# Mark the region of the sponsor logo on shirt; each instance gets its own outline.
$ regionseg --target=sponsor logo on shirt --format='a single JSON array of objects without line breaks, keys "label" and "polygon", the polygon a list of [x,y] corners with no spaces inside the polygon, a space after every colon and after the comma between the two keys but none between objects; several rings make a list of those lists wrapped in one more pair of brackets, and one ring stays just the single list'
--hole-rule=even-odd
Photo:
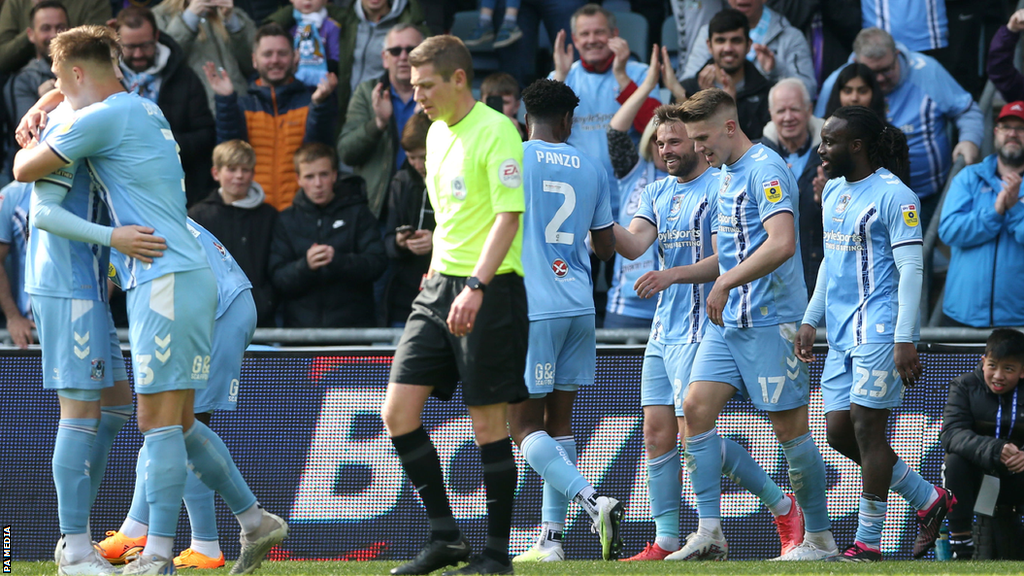
[{"label": "sponsor logo on shirt", "polygon": [[552,263],[551,268],[553,272],[557,277],[561,278],[565,276],[568,271],[568,267],[565,261],[557,257]]},{"label": "sponsor logo on shirt", "polygon": [[778,203],[782,198],[782,192],[779,180],[771,180],[762,184],[766,199],[771,203]]},{"label": "sponsor logo on shirt", "polygon": [[506,187],[513,188],[520,187],[522,183],[521,170],[519,163],[515,159],[511,158],[506,160],[499,166],[498,173],[499,179]]},{"label": "sponsor logo on shirt", "polygon": [[915,204],[906,204],[901,206],[901,210],[905,224],[909,227],[914,227],[918,226],[919,222],[918,212]]}]

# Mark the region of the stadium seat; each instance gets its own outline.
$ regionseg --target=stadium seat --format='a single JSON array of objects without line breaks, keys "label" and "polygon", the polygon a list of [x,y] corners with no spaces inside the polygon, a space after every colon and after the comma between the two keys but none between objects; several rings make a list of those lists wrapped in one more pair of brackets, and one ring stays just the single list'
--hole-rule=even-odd
[{"label": "stadium seat", "polygon": [[[490,43],[486,43],[480,46],[469,49],[472,55],[475,75],[482,79],[486,74],[498,70],[500,66],[496,53]],[[462,11],[456,13],[450,31],[451,35],[464,39],[471,35],[479,20],[479,13],[475,11]]]},{"label": "stadium seat", "polygon": [[640,62],[645,63],[649,61],[648,24],[645,18],[638,14],[630,12],[615,12],[619,32],[619,36],[626,40],[630,47],[631,57]]},{"label": "stadium seat", "polygon": [[676,21],[674,17],[668,17],[663,23],[661,31],[661,37],[662,45],[668,48],[669,55],[673,69],[677,69],[678,65],[679,43],[678,31],[676,25]]}]

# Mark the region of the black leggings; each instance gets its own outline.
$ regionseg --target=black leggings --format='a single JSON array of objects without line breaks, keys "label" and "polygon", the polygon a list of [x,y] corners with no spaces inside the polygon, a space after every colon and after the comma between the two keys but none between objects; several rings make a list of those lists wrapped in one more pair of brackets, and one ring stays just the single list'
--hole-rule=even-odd
[{"label": "black leggings", "polygon": [[[950,533],[970,533],[972,529],[975,502],[985,472],[966,459],[956,454],[947,453],[944,460],[943,479],[943,486],[952,491],[958,502],[947,515]],[[1002,475],[1000,479],[1000,491],[997,502],[997,506],[1016,505],[1020,510],[1024,505],[1024,473]]]}]

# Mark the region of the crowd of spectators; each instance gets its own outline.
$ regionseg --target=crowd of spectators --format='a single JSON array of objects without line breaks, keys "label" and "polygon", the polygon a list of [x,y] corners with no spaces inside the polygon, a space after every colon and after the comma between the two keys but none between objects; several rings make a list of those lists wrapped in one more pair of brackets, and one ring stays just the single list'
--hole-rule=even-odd
[{"label": "crowd of spectators", "polygon": [[[180,147],[190,214],[222,239],[254,283],[261,326],[340,327],[400,325],[429,262],[433,221],[423,170],[427,121],[415,101],[408,54],[427,37],[453,26],[453,9],[476,11],[465,39],[492,74],[476,74],[479,100],[504,112],[527,138],[519,97],[521,87],[544,74],[568,84],[580,98],[570,143],[597,159],[608,173],[616,218],[628,224],[639,190],[665,172],[652,138],[651,111],[661,102],[679,101],[704,88],[721,87],[737,99],[742,130],[783,155],[798,181],[802,257],[807,285],[813,286],[822,255],[820,194],[826,180],[817,153],[823,121],[842,105],[866,105],[906,133],[911,153],[910,173],[903,176],[919,197],[921,226],[927,230],[957,157],[968,166],[951,180],[936,232],[949,251],[949,274],[933,279],[943,325],[980,327],[1024,324],[1024,298],[1000,288],[994,279],[1024,275],[1024,207],[1017,201],[1024,155],[1024,76],[1012,64],[1024,17],[1004,0],[975,3],[909,0],[893,11],[886,2],[762,0],[642,1],[605,0],[604,6],[576,0],[458,1],[415,0],[1,0],[0,27],[3,121],[8,128],[54,86],[48,43],[58,32],[82,24],[108,24],[120,33],[124,86],[160,106]],[[609,326],[645,326],[654,308],[631,297],[628,278],[657,264],[652,257],[596,267],[596,297]],[[22,342],[31,314],[18,312],[17,271],[7,267],[14,298],[0,297],[10,327]],[[986,134],[978,98],[987,76],[1002,94],[993,134]],[[616,14],[628,9],[647,18],[645,46],[630,46]],[[677,40],[659,47],[664,20],[674,22]],[[980,157],[986,136],[994,141],[994,155]],[[8,163],[16,145],[5,140],[4,154]],[[14,258],[18,247],[0,239]],[[5,203],[21,196],[10,188]]]}]

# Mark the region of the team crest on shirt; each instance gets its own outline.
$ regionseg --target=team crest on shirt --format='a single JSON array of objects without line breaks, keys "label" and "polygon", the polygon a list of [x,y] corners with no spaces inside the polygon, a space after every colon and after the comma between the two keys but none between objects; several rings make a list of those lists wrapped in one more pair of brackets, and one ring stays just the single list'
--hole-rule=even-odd
[{"label": "team crest on shirt", "polygon": [[905,224],[909,227],[916,227],[919,223],[918,211],[915,204],[906,204],[901,206],[901,210]]},{"label": "team crest on shirt", "polygon": [[450,186],[452,196],[459,201],[463,201],[467,196],[467,189],[464,178],[460,175],[452,180]]},{"label": "team crest on shirt", "polygon": [[91,362],[91,372],[90,376],[92,380],[96,381],[100,381],[104,379],[105,373],[105,363],[103,359],[93,359]]},{"label": "team crest on shirt", "polygon": [[782,194],[781,185],[779,180],[772,180],[763,183],[762,186],[766,199],[771,203],[778,203],[782,198]]},{"label": "team crest on shirt", "polygon": [[723,195],[727,189],[729,184],[731,180],[731,173],[725,173],[721,178],[721,182],[720,187],[718,193],[719,195]]},{"label": "team crest on shirt", "polygon": [[560,278],[565,277],[568,272],[568,267],[566,262],[560,258],[556,258],[552,263],[551,268],[556,277]]},{"label": "team crest on shirt", "polygon": [[681,207],[683,196],[682,194],[678,194],[673,196],[670,207],[669,214],[667,218],[668,221],[674,221],[678,219],[680,215]]},{"label": "team crest on shirt", "polygon": [[836,205],[835,210],[835,214],[841,214],[845,212],[851,200],[851,196],[848,194],[843,194],[839,199]]}]

